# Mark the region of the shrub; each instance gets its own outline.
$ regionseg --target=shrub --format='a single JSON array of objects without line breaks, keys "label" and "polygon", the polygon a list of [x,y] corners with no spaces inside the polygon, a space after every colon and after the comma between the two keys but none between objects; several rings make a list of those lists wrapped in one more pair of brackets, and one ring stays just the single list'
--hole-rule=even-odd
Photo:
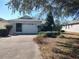
[{"label": "shrub", "polygon": [[46,37],[46,33],[44,32],[39,32],[38,35],[38,37]]},{"label": "shrub", "polygon": [[66,30],[61,30],[62,33],[66,32],[64,31]]},{"label": "shrub", "polygon": [[6,35],[9,35],[9,33],[12,27],[12,25],[6,25],[6,29],[7,27],[6,31]]},{"label": "shrub", "polygon": [[46,31],[44,32],[39,32],[39,35],[37,36],[47,37],[51,37],[56,38],[59,34],[60,36],[60,32],[58,31]]},{"label": "shrub", "polygon": [[4,37],[9,35],[9,33],[12,27],[12,25],[6,25],[6,27],[5,25],[6,29],[0,29],[0,36]]},{"label": "shrub", "polygon": [[47,37],[51,37],[55,38],[59,35],[60,35],[59,31],[51,31],[47,32]]},{"label": "shrub", "polygon": [[0,29],[0,36],[5,36],[6,30],[7,29]]}]

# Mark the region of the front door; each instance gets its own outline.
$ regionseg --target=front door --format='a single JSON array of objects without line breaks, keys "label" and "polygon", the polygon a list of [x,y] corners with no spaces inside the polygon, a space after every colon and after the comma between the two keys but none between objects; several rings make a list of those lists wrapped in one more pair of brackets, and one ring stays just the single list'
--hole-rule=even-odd
[{"label": "front door", "polygon": [[16,23],[16,32],[22,32],[22,23]]}]

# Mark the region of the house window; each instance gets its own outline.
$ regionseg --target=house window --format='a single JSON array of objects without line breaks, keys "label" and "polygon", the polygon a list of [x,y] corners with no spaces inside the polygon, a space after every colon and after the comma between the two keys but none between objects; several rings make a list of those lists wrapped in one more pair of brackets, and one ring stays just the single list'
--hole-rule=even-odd
[{"label": "house window", "polygon": [[22,23],[16,23],[16,32],[22,32]]}]

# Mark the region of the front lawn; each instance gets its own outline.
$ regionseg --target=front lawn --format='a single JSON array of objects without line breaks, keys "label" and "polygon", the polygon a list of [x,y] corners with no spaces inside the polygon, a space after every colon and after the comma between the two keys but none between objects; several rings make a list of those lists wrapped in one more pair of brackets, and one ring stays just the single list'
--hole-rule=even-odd
[{"label": "front lawn", "polygon": [[79,59],[79,36],[75,35],[71,35],[65,34],[62,36],[60,37],[62,38],[57,37],[59,38],[54,38],[42,37],[38,37],[34,39],[35,43],[36,41],[40,47],[41,54],[43,58],[44,59]]}]

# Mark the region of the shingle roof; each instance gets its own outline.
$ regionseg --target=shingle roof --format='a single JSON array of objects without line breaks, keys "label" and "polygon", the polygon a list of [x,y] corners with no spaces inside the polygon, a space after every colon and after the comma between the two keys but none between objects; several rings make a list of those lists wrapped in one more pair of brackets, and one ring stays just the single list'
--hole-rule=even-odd
[{"label": "shingle roof", "polygon": [[33,19],[33,18],[27,15],[24,16],[17,19]]}]

